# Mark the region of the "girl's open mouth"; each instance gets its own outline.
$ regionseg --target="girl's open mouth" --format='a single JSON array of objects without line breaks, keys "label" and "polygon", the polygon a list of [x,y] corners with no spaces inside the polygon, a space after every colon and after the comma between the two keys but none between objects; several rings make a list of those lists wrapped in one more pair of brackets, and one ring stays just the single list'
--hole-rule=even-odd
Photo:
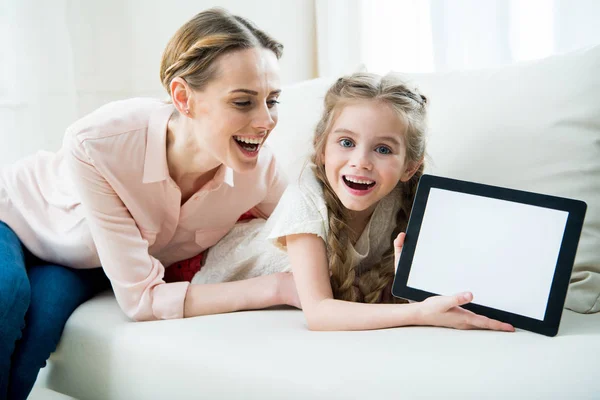
[{"label": "girl's open mouth", "polygon": [[361,191],[367,191],[373,187],[375,186],[376,182],[371,180],[360,179],[352,178],[347,176],[343,176],[343,180],[346,185],[347,186],[351,189]]}]

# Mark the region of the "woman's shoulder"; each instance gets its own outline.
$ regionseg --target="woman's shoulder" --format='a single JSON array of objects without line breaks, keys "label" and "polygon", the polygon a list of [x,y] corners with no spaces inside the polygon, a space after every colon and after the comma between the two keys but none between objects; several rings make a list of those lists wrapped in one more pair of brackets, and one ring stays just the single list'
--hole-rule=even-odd
[{"label": "woman's shoulder", "polygon": [[92,139],[101,139],[114,136],[118,134],[142,130],[146,130],[150,124],[153,117],[162,110],[170,115],[172,111],[172,105],[162,100],[150,98],[133,98],[129,99],[116,101],[104,105],[84,116],[69,126],[65,139],[74,139],[79,142]]}]

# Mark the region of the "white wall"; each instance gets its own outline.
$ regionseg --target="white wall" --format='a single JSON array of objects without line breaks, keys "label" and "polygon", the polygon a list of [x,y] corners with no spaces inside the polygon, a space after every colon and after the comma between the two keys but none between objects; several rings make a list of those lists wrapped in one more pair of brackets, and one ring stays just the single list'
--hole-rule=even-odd
[{"label": "white wall", "polygon": [[314,0],[227,0],[221,1],[191,0],[52,0],[8,0],[0,11],[0,51],[3,65],[0,69],[0,167],[41,149],[55,151],[60,147],[65,128],[76,119],[109,101],[136,96],[166,96],[159,79],[159,63],[164,46],[176,30],[191,17],[204,9],[219,6],[251,20],[285,45],[284,55],[281,61],[282,80],[285,85],[314,77],[316,72]]}]

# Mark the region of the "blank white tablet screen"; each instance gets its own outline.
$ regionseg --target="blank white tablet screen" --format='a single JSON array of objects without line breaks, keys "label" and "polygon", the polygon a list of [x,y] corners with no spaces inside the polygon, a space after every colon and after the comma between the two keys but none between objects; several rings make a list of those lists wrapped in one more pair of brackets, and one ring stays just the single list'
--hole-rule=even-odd
[{"label": "blank white tablet screen", "polygon": [[407,284],[413,288],[444,295],[450,295],[469,290],[474,294],[474,303],[533,318],[543,320],[558,256],[568,215],[568,212],[440,189],[432,188],[429,195]]}]

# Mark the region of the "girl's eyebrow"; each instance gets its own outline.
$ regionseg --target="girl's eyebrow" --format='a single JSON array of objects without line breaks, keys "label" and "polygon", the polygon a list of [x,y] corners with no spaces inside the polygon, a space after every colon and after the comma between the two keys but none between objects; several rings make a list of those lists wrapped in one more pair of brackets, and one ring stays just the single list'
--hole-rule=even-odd
[{"label": "girl's eyebrow", "polygon": [[384,141],[388,141],[393,143],[397,145],[401,145],[401,143],[399,139],[393,136],[385,136],[383,137],[379,137],[377,138]]},{"label": "girl's eyebrow", "polygon": [[[392,143],[397,145],[401,145],[401,142],[397,137],[393,136],[377,136],[376,139],[379,140],[384,141],[388,141]],[[343,128],[338,128],[333,132],[338,133],[348,134],[352,136],[356,136],[358,134],[353,131],[349,129]]]},{"label": "girl's eyebrow", "polygon": [[344,128],[338,128],[336,129],[335,129],[334,133],[341,133],[348,134],[356,136],[358,134],[348,129]]}]

